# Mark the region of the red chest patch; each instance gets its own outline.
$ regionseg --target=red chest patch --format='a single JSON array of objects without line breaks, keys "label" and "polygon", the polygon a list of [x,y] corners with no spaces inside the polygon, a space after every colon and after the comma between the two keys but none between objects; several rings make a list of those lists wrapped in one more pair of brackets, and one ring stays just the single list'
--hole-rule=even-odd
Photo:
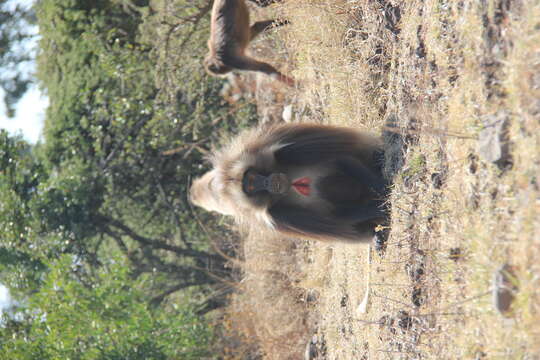
[{"label": "red chest patch", "polygon": [[292,186],[296,191],[302,195],[307,196],[309,196],[311,190],[310,186],[311,182],[311,179],[307,177],[303,177],[294,181],[292,184]]}]

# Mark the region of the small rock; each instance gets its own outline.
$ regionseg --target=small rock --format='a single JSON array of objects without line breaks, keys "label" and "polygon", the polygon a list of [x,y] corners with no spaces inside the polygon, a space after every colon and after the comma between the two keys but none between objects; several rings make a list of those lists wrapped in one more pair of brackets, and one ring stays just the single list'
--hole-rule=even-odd
[{"label": "small rock", "polygon": [[477,172],[478,168],[478,160],[477,156],[471,153],[469,153],[468,158],[467,156],[469,163],[469,172],[474,175]]},{"label": "small rock", "polygon": [[398,313],[397,317],[398,321],[397,323],[400,328],[404,330],[407,330],[411,328],[413,322],[412,319],[406,311],[400,310]]},{"label": "small rock", "polygon": [[425,301],[425,300],[422,293],[422,288],[420,287],[415,287],[412,292],[411,298],[413,303],[416,307],[420,307]]},{"label": "small rock", "polygon": [[440,189],[442,186],[444,182],[443,175],[442,173],[437,172],[431,174],[431,178],[432,184],[435,189]]},{"label": "small rock", "polygon": [[518,289],[516,285],[511,280],[515,277],[511,266],[507,264],[504,264],[494,273],[492,282],[493,302],[494,307],[504,316],[508,317],[512,302],[513,302],[515,293]]},{"label": "small rock", "polygon": [[306,345],[304,356],[304,360],[321,360],[325,358],[326,352],[326,343],[323,336],[319,337],[315,333],[310,340]]},{"label": "small rock", "polygon": [[317,335],[313,335],[312,339],[307,343],[304,355],[304,359],[307,360],[312,360],[317,358],[318,356],[317,342],[318,340]]},{"label": "small rock", "polygon": [[486,161],[499,164],[507,162],[509,154],[508,149],[507,129],[509,117],[508,113],[505,111],[500,111],[493,115],[486,116],[483,120],[484,128],[480,131],[478,145],[478,154]]},{"label": "small rock", "polygon": [[289,105],[284,106],[282,114],[283,121],[287,123],[290,123],[293,119],[293,107],[290,103]]},{"label": "small rock", "polygon": [[348,296],[346,293],[342,298],[340,303],[341,307],[346,307],[348,304]]},{"label": "small rock", "polygon": [[313,304],[317,302],[319,298],[319,294],[318,291],[314,290],[308,290],[306,297],[306,303],[311,304]]},{"label": "small rock", "polygon": [[451,248],[449,251],[449,259],[455,261],[453,262],[458,262],[462,257],[462,252],[460,247],[455,247],[457,248]]},{"label": "small rock", "polygon": [[425,273],[425,255],[423,251],[419,249],[417,249],[411,260],[405,266],[405,270],[412,282],[419,282]]}]

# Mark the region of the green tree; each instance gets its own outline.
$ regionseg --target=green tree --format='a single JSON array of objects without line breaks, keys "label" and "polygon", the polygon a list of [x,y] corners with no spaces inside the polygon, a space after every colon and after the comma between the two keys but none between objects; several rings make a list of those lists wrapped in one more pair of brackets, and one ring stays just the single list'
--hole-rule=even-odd
[{"label": "green tree", "polygon": [[[207,351],[194,343],[207,344],[210,331],[201,315],[221,305],[228,290],[219,279],[232,276],[224,258],[217,253],[214,245],[233,236],[218,224],[219,219],[193,209],[186,199],[190,179],[206,170],[201,164],[208,149],[225,132],[234,132],[256,120],[256,108],[251,104],[239,102],[232,107],[221,99],[222,80],[207,77],[201,65],[207,37],[211,1],[205,0],[150,1],[144,0],[40,0],[35,7],[40,36],[37,78],[51,100],[45,119],[45,142],[32,147],[21,139],[0,131],[0,275],[20,305],[14,316],[5,318],[0,337],[0,354],[16,359],[55,358],[200,358]],[[170,305],[191,297],[190,304],[177,309]]]},{"label": "green tree", "polygon": [[149,307],[142,289],[144,279],[134,280],[130,275],[127,267],[120,257],[111,257],[110,262],[101,268],[95,276],[90,277],[81,270],[77,257],[64,256],[48,265],[50,270],[40,290],[29,297],[26,305],[16,316],[6,320],[7,326],[0,328],[0,358],[5,359],[142,359],[200,359],[208,355],[209,343],[213,337],[211,329],[199,321],[188,303],[158,311]]},{"label": "green tree", "polygon": [[[153,293],[153,303],[157,304],[176,291],[192,287],[203,289],[219,283],[218,279],[229,275],[225,260],[215,253],[212,242],[232,235],[217,228],[216,218],[194,211],[186,199],[190,179],[204,170],[200,165],[211,143],[219,138],[219,132],[238,128],[255,120],[255,108],[249,104],[238,106],[234,111],[220,98],[221,81],[206,76],[200,63],[200,57],[208,31],[207,27],[210,5],[209,1],[194,1],[156,2],[158,7],[169,6],[178,22],[174,36],[186,55],[175,65],[182,68],[173,86],[167,87],[162,76],[165,64],[160,60],[171,44],[161,37],[171,28],[161,21],[162,13],[151,7],[147,1],[122,1],[42,0],[36,9],[41,34],[38,76],[50,99],[45,126],[45,143],[42,150],[48,171],[53,175],[39,187],[40,201],[35,203],[33,209],[42,213],[41,239],[47,239],[46,244],[62,245],[61,250],[76,254],[90,264],[99,265],[100,259],[112,250],[120,250],[129,260],[135,276],[151,273],[162,279]],[[205,224],[209,232],[202,231],[195,215]],[[212,302],[212,306],[204,305],[200,308],[209,311],[220,303]],[[71,242],[65,247],[66,237]]]},{"label": "green tree", "polygon": [[47,178],[47,174],[40,160],[35,154],[34,149],[19,136],[10,137],[5,130],[0,130],[0,274],[2,274],[2,282],[14,288],[23,291],[29,291],[35,289],[39,282],[42,272],[46,267],[34,250],[33,245],[36,234],[33,228],[32,201],[37,191],[38,186],[42,180]]}]

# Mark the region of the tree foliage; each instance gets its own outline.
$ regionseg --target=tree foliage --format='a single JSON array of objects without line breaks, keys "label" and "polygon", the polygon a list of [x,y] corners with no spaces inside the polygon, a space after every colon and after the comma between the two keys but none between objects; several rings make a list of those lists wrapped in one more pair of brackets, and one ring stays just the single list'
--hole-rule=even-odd
[{"label": "tree foliage", "polygon": [[0,359],[119,359],[200,359],[208,355],[208,345],[212,336],[210,328],[198,320],[188,302],[163,311],[157,311],[150,307],[141,288],[141,281],[132,279],[125,263],[118,257],[114,257],[91,278],[78,273],[77,258],[72,256],[63,256],[49,264],[50,270],[38,292],[29,297],[28,305],[15,314],[20,320],[5,318],[5,326],[0,329]]},{"label": "tree foliage", "polygon": [[[38,76],[50,99],[50,106],[47,113],[43,151],[46,167],[54,175],[39,187],[44,223],[41,228],[43,239],[61,233],[61,239],[68,241],[62,250],[77,254],[90,263],[98,264],[101,256],[112,248],[121,250],[130,260],[135,274],[158,272],[166,275],[155,301],[162,301],[164,296],[186,287],[211,285],[217,281],[214,272],[226,277],[223,258],[214,253],[208,233],[202,231],[195,219],[195,211],[186,200],[190,178],[200,173],[205,151],[216,138],[220,128],[226,130],[254,120],[254,109],[246,104],[233,113],[219,95],[221,81],[209,78],[203,72],[199,56],[209,29],[200,25],[208,22],[209,1],[177,1],[173,10],[179,22],[175,33],[187,55],[176,66],[182,68],[182,77],[175,86],[165,87],[161,73],[166,65],[159,59],[173,43],[161,37],[171,28],[161,22],[160,14],[145,1],[134,2],[103,0],[93,2],[70,0],[42,0],[36,11],[41,34]],[[215,220],[207,215],[199,215],[211,230]],[[229,236],[217,229],[211,236]]]},{"label": "tree foliage", "polygon": [[[208,330],[199,316],[222,304],[224,291],[221,280],[231,275],[225,259],[215,251],[215,243],[233,235],[218,226],[216,218],[193,209],[186,199],[190,179],[204,171],[203,161],[206,153],[222,132],[235,131],[255,120],[255,106],[239,102],[233,108],[221,98],[222,80],[210,78],[204,73],[200,60],[205,50],[211,2],[206,0],[149,1],[145,0],[40,0],[34,8],[40,32],[37,78],[51,101],[46,116],[44,142],[33,147],[19,138],[0,131],[0,274],[20,306],[16,315],[6,319],[1,339],[4,353],[16,354],[17,358],[197,358],[209,339]],[[180,311],[172,305],[189,295],[192,305]],[[82,355],[75,352],[76,348],[88,350]]]}]

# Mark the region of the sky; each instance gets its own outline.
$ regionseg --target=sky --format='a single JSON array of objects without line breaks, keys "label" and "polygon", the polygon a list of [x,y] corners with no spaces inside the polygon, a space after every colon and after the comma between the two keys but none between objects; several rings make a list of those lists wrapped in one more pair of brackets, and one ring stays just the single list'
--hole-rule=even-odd
[{"label": "sky", "polygon": [[[36,143],[40,137],[42,132],[45,110],[48,105],[48,99],[40,91],[37,86],[33,86],[18,103],[15,108],[16,110],[15,118],[8,118],[2,101],[0,101],[0,128],[6,129],[11,134],[21,133],[28,142]],[[28,6],[32,4],[34,0],[11,0],[7,6],[8,8],[17,4]],[[34,72],[35,68],[34,64],[30,64],[24,71]],[[35,38],[33,42],[27,45],[31,47],[36,46],[37,38]],[[37,32],[37,27],[31,30]],[[0,96],[4,95],[0,90]]]},{"label": "sky", "polygon": [[21,133],[26,140],[32,143],[36,143],[40,137],[42,132],[45,113],[45,111],[48,105],[48,99],[34,86],[29,90],[19,102],[16,107],[16,113],[15,117],[10,119],[6,116],[5,107],[0,104],[0,128],[6,129],[11,134]]},{"label": "sky", "polygon": [[[0,101],[0,128],[6,129],[9,133],[13,134],[20,133],[28,141],[32,143],[36,143],[40,137],[42,131],[45,111],[48,105],[48,99],[40,91],[37,86],[33,86],[29,90],[19,102],[16,106],[16,114],[14,118],[8,118],[2,101]],[[0,312],[11,304],[11,298],[8,290],[4,285],[0,284]],[[7,6],[21,4],[27,6],[32,4],[34,0],[12,0]],[[31,64],[27,71],[34,71],[35,66]],[[35,43],[29,45],[35,47]],[[0,89],[0,97],[3,95]],[[34,30],[37,32],[37,28]]]},{"label": "sky", "polygon": [[9,306],[11,302],[11,299],[9,295],[8,289],[4,286],[0,284],[0,313],[1,315],[1,310]]}]

